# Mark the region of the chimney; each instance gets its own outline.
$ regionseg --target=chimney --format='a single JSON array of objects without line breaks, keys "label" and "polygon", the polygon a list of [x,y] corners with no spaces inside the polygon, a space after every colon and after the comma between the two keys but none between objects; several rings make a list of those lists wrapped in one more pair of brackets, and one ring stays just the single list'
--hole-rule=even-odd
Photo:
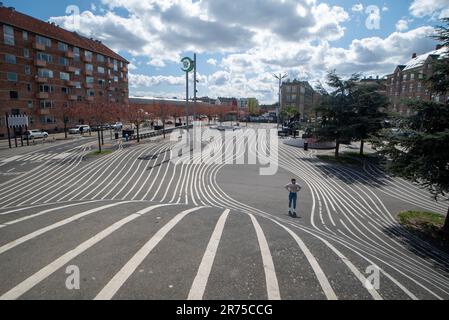
[{"label": "chimney", "polygon": [[417,53],[413,53],[412,58],[413,59],[417,58]]},{"label": "chimney", "polygon": [[439,44],[437,45],[435,50],[439,50],[443,48],[445,46],[441,44]]}]

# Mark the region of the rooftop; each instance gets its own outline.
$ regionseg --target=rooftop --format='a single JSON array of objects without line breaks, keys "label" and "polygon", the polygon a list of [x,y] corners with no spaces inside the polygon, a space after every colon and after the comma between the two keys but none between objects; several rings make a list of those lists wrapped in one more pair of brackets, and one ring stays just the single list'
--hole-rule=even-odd
[{"label": "rooftop", "polygon": [[124,62],[129,63],[126,59],[122,57],[97,40],[87,38],[76,33],[68,31],[54,24],[46,22],[40,20],[16,11],[14,8],[9,8],[1,6],[0,9],[0,22],[8,25],[34,33],[46,37],[50,38],[90,51],[104,55]]},{"label": "rooftop", "polygon": [[420,55],[415,58],[414,58],[408,62],[407,63],[403,69],[403,71],[405,71],[420,67],[424,65],[429,56],[435,56],[439,57],[445,54],[447,54],[447,48],[444,47],[437,50],[431,51],[427,53]]}]

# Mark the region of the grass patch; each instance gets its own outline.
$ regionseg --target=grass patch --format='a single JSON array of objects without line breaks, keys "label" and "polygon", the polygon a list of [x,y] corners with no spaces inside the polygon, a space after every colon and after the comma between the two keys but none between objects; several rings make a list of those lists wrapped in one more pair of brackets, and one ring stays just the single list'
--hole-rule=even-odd
[{"label": "grass patch", "polygon": [[407,211],[399,214],[397,218],[400,224],[409,230],[414,232],[425,238],[429,238],[442,244],[449,244],[449,239],[448,235],[444,233],[442,229],[444,225],[445,221],[445,216],[439,214],[428,212],[411,211]]},{"label": "grass patch", "polygon": [[115,151],[112,150],[102,150],[101,152],[97,151],[92,152],[86,155],[89,157],[99,156],[111,154]]}]

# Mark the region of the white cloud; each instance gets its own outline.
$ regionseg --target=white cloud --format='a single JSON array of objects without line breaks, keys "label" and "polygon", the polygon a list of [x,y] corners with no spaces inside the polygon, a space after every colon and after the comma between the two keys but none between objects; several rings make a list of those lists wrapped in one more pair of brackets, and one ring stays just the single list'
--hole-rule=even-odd
[{"label": "white cloud", "polygon": [[389,6],[388,8],[385,4],[382,8],[382,12],[388,12],[389,10]]},{"label": "white cloud", "polygon": [[449,0],[414,0],[409,9],[411,14],[416,17],[420,18],[428,16],[434,18],[449,17]]},{"label": "white cloud", "polygon": [[405,31],[409,29],[408,22],[407,20],[402,19],[400,20],[396,23],[396,30],[400,32],[401,32]]},{"label": "white cloud", "polygon": [[209,59],[208,58],[207,63],[211,65],[216,66],[218,62],[216,59],[210,58],[212,59]]},{"label": "white cloud", "polygon": [[364,8],[363,4],[360,3],[358,4],[353,5],[352,10],[354,12],[361,12],[365,9]]}]

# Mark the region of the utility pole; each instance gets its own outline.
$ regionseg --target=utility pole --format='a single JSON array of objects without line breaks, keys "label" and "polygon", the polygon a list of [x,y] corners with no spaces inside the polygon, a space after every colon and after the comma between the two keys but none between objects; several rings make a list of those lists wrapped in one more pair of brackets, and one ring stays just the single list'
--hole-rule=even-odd
[{"label": "utility pole", "polygon": [[281,94],[282,80],[286,78],[288,75],[286,72],[283,76],[281,73],[278,75],[274,74],[273,76],[279,81],[279,88],[278,86],[279,92],[279,97],[277,111],[277,127],[279,130],[280,122],[280,117],[281,99]]}]

